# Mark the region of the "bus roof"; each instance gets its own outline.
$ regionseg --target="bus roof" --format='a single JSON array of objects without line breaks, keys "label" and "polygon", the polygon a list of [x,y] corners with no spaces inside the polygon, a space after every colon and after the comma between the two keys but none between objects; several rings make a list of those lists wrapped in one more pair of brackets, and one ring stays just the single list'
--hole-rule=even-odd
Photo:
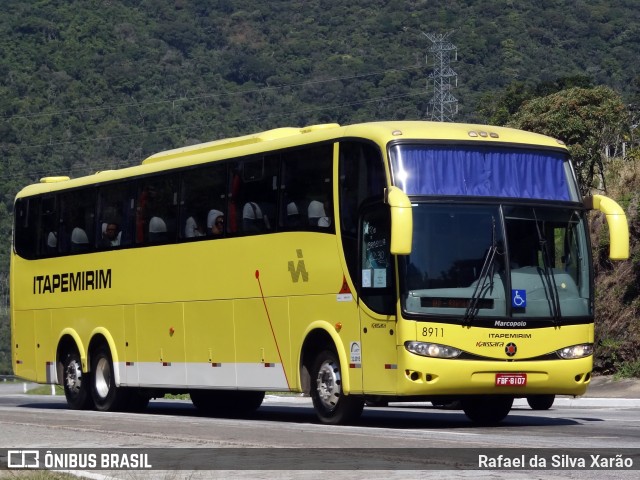
[{"label": "bus roof", "polygon": [[95,174],[73,179],[63,176],[44,177],[38,184],[29,185],[19,192],[18,197],[131,177],[205,162],[249,155],[318,142],[330,141],[341,137],[370,139],[382,146],[393,140],[407,140],[411,139],[432,141],[493,143],[523,145],[529,145],[546,148],[567,149],[561,141],[547,136],[510,128],[473,124],[420,121],[386,121],[356,124],[345,126],[333,123],[307,126],[302,128],[284,127],[253,134],[208,142],[159,152],[143,160],[141,165],[115,170],[100,171]]}]

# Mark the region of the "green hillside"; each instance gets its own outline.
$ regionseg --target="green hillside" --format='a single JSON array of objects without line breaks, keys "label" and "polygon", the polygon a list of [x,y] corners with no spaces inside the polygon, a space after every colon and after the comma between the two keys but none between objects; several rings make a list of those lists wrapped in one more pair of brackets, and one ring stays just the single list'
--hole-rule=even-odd
[{"label": "green hillside", "polygon": [[[46,175],[77,175],[135,164],[156,151],[283,126],[299,126],[327,122],[350,123],[373,120],[429,118],[427,82],[434,60],[426,33],[446,34],[457,49],[457,60],[450,65],[458,75],[458,87],[452,90],[460,105],[456,121],[509,123],[527,100],[552,94],[567,87],[608,86],[633,115],[624,119],[614,146],[635,140],[633,105],[639,104],[640,10],[633,0],[543,0],[538,2],[455,0],[254,1],[244,0],[44,0],[32,1],[4,0],[0,24],[0,283],[6,283],[13,197],[21,187]],[[601,278],[620,283],[627,331],[638,332],[638,288],[626,283],[637,279],[639,257],[620,265],[598,264]],[[602,371],[614,371],[639,360],[626,344],[639,338],[599,316],[604,341]],[[613,169],[605,165],[612,193],[637,214],[637,193],[627,189],[634,185],[629,160]],[[9,367],[6,302],[0,310],[0,373]],[[621,270],[635,272],[636,277],[615,273]],[[639,231],[633,229],[635,249]]]}]

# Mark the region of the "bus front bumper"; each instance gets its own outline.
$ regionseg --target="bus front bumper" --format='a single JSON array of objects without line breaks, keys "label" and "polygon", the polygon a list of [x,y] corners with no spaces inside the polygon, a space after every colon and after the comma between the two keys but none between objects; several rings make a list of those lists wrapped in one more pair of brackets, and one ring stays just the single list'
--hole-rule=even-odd
[{"label": "bus front bumper", "polygon": [[403,372],[399,376],[398,392],[399,396],[464,395],[504,394],[524,397],[530,395],[549,394],[578,396],[585,393],[590,382],[592,369],[592,356],[569,360],[552,360],[505,362],[506,361],[444,359],[423,357],[403,351],[398,367]]}]

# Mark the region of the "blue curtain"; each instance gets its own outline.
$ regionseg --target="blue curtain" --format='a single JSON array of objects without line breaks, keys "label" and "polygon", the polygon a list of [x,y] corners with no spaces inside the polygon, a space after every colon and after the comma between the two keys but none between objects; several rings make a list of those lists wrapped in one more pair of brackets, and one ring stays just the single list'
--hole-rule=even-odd
[{"label": "blue curtain", "polygon": [[557,200],[570,201],[570,193],[564,166],[565,154],[552,152],[514,149],[427,145],[397,146],[392,156],[392,166],[397,183],[407,194],[483,196]]}]

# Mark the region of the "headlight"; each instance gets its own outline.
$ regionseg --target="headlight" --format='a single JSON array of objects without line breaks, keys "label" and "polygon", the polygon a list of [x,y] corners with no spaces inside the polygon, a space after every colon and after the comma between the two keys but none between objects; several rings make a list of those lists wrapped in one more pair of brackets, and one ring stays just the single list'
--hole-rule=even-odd
[{"label": "headlight", "polygon": [[584,357],[589,356],[593,354],[593,344],[589,343],[585,344],[581,344],[563,348],[557,351],[557,353],[561,358],[566,359],[575,359]]},{"label": "headlight", "polygon": [[405,342],[405,348],[410,352],[421,356],[441,358],[456,358],[463,352],[456,348],[439,344],[413,341]]}]

